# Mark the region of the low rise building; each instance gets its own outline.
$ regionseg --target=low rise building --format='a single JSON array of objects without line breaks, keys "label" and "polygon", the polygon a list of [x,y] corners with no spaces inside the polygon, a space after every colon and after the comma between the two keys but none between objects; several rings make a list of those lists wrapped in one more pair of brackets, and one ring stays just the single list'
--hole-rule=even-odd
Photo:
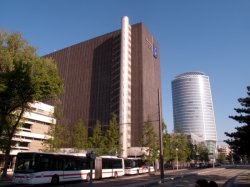
[{"label": "low rise building", "polygon": [[[42,142],[47,138],[48,138],[47,134],[49,129],[51,125],[56,123],[56,119],[54,117],[54,106],[49,105],[41,102],[35,102],[30,104],[31,111],[26,111],[23,116],[23,122],[21,128],[20,126],[12,139],[12,149],[10,154],[11,156],[11,160],[9,164],[10,169],[12,167],[16,156],[18,152],[32,151],[37,152],[35,151],[40,151],[43,147]],[[4,158],[4,154],[0,151],[0,165],[4,164],[3,163]]]},{"label": "low rise building", "polygon": [[217,148],[218,154],[221,153],[225,155],[226,156],[228,156],[230,154],[231,150],[228,145],[218,145]]}]

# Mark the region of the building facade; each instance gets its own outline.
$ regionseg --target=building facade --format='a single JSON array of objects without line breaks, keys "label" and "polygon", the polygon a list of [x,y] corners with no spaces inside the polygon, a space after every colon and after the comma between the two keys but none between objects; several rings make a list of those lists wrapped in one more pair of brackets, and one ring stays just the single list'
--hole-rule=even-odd
[{"label": "building facade", "polygon": [[58,67],[60,75],[64,81],[65,91],[61,98],[62,102],[63,124],[69,128],[80,120],[82,120],[87,128],[90,137],[98,119],[101,123],[101,129],[106,130],[113,113],[116,114],[120,125],[120,132],[121,134],[120,141],[123,151],[122,157],[126,157],[128,148],[138,146],[141,135],[144,122],[151,119],[156,130],[158,129],[158,122],[154,119],[158,119],[158,105],[158,90],[161,89],[160,72],[160,64],[159,45],[152,35],[148,31],[145,26],[141,23],[130,25],[128,17],[124,16],[121,22],[121,29],[103,35],[46,55],[54,60]]},{"label": "building facade", "polygon": [[226,158],[229,154],[230,154],[231,150],[228,145],[219,145],[218,144],[217,149],[218,154],[224,154]]},{"label": "building facade", "polygon": [[[30,111],[27,111],[23,114],[23,118],[22,125],[15,134],[12,139],[11,145],[11,150],[10,154],[11,158],[11,162],[9,164],[10,169],[13,166],[14,160],[18,152],[24,152],[29,151],[34,152],[41,151],[43,148],[42,142],[49,137],[47,136],[50,126],[56,123],[56,119],[54,117],[54,106],[39,102],[35,102],[30,104]],[[3,164],[4,158],[4,154],[0,152],[0,165]]]},{"label": "building facade", "polygon": [[202,138],[208,148],[210,153],[214,153],[216,149],[217,134],[214,113],[210,84],[209,77],[203,73],[199,72],[188,72],[176,76],[172,83],[172,91],[173,107],[174,123],[174,127],[175,131],[179,130],[185,133],[190,134],[192,133]]}]

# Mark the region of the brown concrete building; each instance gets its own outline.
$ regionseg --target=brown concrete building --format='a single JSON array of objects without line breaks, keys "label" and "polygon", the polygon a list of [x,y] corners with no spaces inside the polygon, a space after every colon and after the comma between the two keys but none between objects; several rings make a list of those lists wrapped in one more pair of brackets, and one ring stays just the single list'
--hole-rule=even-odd
[{"label": "brown concrete building", "polygon": [[123,156],[127,157],[127,148],[138,146],[138,139],[141,135],[143,124],[149,118],[154,121],[155,129],[158,129],[159,110],[158,109],[158,91],[161,87],[160,74],[160,64],[159,45],[143,24],[139,23],[131,26],[128,21],[128,17],[123,17],[121,29],[80,43],[52,53],[45,56],[54,59],[58,66],[60,75],[64,79],[65,91],[61,98],[62,99],[64,123],[68,125],[74,124],[81,119],[87,127],[90,135],[98,119],[101,123],[103,130],[107,129],[112,113],[114,113],[118,116],[118,120],[120,124],[120,131],[122,135],[120,140],[123,146],[124,153]]}]

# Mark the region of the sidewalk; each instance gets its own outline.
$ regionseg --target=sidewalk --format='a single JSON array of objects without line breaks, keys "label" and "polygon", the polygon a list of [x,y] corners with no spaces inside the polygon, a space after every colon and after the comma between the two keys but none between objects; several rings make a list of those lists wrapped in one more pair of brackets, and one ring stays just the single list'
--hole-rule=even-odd
[{"label": "sidewalk", "polygon": [[0,176],[0,187],[10,186],[14,184],[11,183],[12,174],[13,176],[13,171],[12,170],[8,170],[7,177],[3,178]]}]

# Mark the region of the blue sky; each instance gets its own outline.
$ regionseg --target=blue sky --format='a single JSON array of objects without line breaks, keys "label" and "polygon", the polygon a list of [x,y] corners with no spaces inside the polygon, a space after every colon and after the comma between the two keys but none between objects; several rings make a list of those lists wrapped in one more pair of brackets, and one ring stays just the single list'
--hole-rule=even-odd
[{"label": "blue sky", "polygon": [[131,25],[142,21],[161,46],[160,50],[163,110],[163,118],[167,125],[168,131],[172,132],[173,128],[171,82],[176,75],[189,71],[200,71],[209,76],[211,85],[215,113],[218,135],[218,141],[225,139],[224,131],[232,132],[239,124],[228,117],[235,114],[234,107],[240,107],[237,98],[246,96],[246,86],[250,84],[250,0],[244,0],[127,0],[45,0],[1,0],[0,13],[0,29],[5,29],[9,32],[21,32],[24,38],[30,42],[30,44],[38,48],[38,54],[43,55],[63,48],[95,37],[120,28],[121,17],[127,15],[130,19]]}]

